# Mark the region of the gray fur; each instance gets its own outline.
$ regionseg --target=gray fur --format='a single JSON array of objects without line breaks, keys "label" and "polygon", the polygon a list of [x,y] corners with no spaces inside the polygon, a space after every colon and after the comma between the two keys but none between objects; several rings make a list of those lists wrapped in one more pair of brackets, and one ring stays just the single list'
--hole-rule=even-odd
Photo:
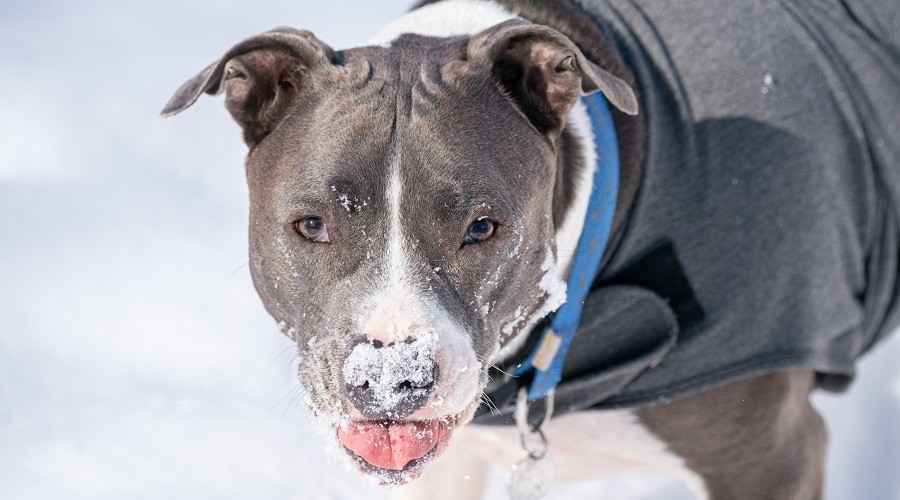
[{"label": "gray fur", "polygon": [[814,375],[811,371],[799,370],[772,373],[728,384],[665,404],[642,408],[637,412],[640,420],[686,462],[691,469],[702,477],[712,500],[821,500],[822,494],[827,434],[823,420],[809,401],[809,394],[813,387]]}]

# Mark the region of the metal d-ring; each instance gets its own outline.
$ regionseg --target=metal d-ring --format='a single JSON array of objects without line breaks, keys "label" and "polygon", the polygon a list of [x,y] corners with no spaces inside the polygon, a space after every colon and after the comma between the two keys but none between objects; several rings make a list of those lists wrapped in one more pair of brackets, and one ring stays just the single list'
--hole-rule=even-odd
[{"label": "metal d-ring", "polygon": [[[544,415],[540,422],[531,427],[528,422],[528,410],[527,389],[524,387],[520,387],[517,393],[516,406],[514,416],[519,435],[521,445],[531,459],[535,460],[539,460],[545,457],[549,446],[547,438],[542,428],[550,419],[552,415],[554,407],[554,393],[550,392],[546,397],[545,410]],[[534,436],[538,436],[537,442],[530,438]]]}]

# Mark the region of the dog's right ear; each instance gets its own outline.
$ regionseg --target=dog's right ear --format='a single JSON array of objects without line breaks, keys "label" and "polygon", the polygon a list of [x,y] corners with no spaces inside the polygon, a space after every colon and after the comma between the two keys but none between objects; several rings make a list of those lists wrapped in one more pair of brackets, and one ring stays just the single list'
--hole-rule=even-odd
[{"label": "dog's right ear", "polygon": [[224,90],[226,108],[242,128],[245,142],[250,146],[256,144],[277,125],[297,93],[308,81],[313,72],[325,68],[334,68],[335,52],[309,32],[286,27],[281,27],[247,39],[232,47],[224,56],[179,87],[161,112],[162,116],[172,116],[191,106],[204,92],[213,96]]}]

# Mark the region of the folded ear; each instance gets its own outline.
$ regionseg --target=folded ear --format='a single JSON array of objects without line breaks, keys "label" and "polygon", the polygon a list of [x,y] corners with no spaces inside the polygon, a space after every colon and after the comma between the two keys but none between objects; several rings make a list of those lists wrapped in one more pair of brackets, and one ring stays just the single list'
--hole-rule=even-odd
[{"label": "folded ear", "polygon": [[335,56],[333,50],[309,32],[283,27],[247,39],[232,47],[224,56],[179,87],[161,112],[163,116],[172,116],[188,108],[204,93],[214,95],[224,90],[226,108],[243,129],[245,142],[252,146],[260,141],[278,122],[296,94],[314,70],[324,67],[333,67]]},{"label": "folded ear", "polygon": [[467,52],[471,63],[488,65],[496,79],[513,97],[523,112],[540,131],[547,133],[561,130],[565,123],[566,114],[579,96],[601,91],[611,104],[626,114],[635,115],[638,111],[638,103],[634,92],[629,84],[588,60],[581,51],[568,37],[549,27],[515,19],[498,24],[474,36],[468,44]]}]

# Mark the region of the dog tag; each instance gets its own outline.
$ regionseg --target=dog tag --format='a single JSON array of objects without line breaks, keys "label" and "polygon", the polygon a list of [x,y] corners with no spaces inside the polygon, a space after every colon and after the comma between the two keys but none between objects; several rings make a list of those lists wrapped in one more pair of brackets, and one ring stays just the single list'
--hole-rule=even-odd
[{"label": "dog tag", "polygon": [[546,457],[537,459],[529,456],[514,465],[508,479],[507,488],[510,500],[540,500],[546,496],[554,475],[554,467],[550,459]]}]

